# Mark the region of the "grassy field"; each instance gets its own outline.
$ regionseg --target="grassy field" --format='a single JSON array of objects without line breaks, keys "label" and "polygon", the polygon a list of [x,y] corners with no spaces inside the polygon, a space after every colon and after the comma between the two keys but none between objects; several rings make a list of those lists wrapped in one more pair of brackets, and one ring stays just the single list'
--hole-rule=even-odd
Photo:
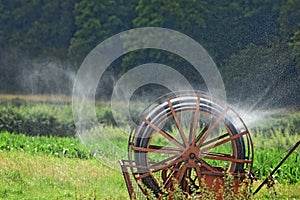
[{"label": "grassy field", "polygon": [[[100,159],[90,156],[88,151],[83,151],[84,147],[79,142],[77,138],[66,138],[39,136],[27,136],[20,134],[12,134],[5,132],[0,134],[0,199],[128,199],[128,195],[121,171],[109,168],[102,163]],[[253,198],[255,199],[293,199],[300,199],[299,166],[299,162],[295,162],[297,158],[297,154],[293,154],[281,168],[280,176],[274,176],[276,181],[275,188],[276,196],[273,189],[267,189],[266,186]],[[273,151],[266,155],[266,151],[256,151],[257,157],[265,155],[264,159],[271,159],[278,151]],[[294,169],[297,174],[293,184],[288,184],[289,172]],[[82,149],[81,157],[76,154],[72,154],[77,150]],[[270,172],[272,166],[266,165],[264,171]],[[256,188],[262,179],[254,182],[253,190]],[[31,145],[26,147],[21,144],[29,144],[29,141]],[[274,165],[279,162],[273,161]],[[112,128],[111,131],[117,132]]]},{"label": "grassy field", "polygon": [[17,151],[6,151],[0,153],[0,199],[51,199],[126,199],[128,196],[122,176],[119,172],[110,169],[102,165],[99,160],[93,159],[86,160],[65,158],[58,158],[51,156],[46,156],[42,154],[32,154],[27,152]]},{"label": "grassy field", "polygon": [[[123,177],[120,170],[110,168],[104,165],[103,159],[95,152],[87,150],[75,136],[75,128],[73,123],[71,106],[66,98],[64,103],[57,104],[46,96],[40,97],[39,101],[32,101],[26,96],[20,99],[15,99],[16,96],[5,96],[5,100],[0,100],[0,199],[129,199]],[[254,190],[259,184],[278,163],[292,145],[300,139],[300,112],[292,113],[276,113],[256,126],[250,128],[255,151],[254,166],[253,170],[258,179],[254,184]],[[274,176],[276,196],[273,189],[267,189],[266,185],[253,199],[300,199],[300,174],[299,149],[289,157]],[[98,146],[105,150],[108,156],[112,156],[119,159],[124,158],[123,154],[116,152],[114,146],[126,151],[128,136],[121,129],[114,127],[113,117],[107,105],[97,105],[97,118],[102,129],[111,138],[107,138],[113,143],[108,143],[100,138]],[[95,135],[100,132],[96,128]],[[121,119],[125,123],[125,119]]]},{"label": "grassy field", "polygon": [[[83,160],[79,159],[63,158],[58,158],[51,156],[46,156],[42,154],[35,154],[19,151],[6,151],[0,153],[0,199],[55,199],[129,199],[124,181],[122,175],[119,171],[113,170],[103,165],[96,159]],[[274,199],[275,196],[277,199],[300,199],[300,183],[290,185],[288,184],[275,184],[276,196],[272,189],[263,188],[253,199]],[[254,183],[253,188],[256,188],[260,181]]]}]

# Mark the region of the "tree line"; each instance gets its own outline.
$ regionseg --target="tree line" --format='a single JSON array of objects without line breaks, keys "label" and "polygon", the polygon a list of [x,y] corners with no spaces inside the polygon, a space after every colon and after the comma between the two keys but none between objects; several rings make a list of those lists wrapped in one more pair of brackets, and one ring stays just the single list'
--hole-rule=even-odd
[{"label": "tree line", "polygon": [[[228,95],[233,101],[246,100],[254,104],[257,99],[262,98],[264,102],[284,104],[297,104],[299,97],[300,41],[300,0],[259,0],[247,1],[235,0],[231,1],[211,0],[182,0],[178,1],[170,0],[111,0],[107,1],[89,0],[71,0],[67,1],[53,0],[30,0],[26,1],[18,0],[0,0],[0,70],[1,92],[31,92],[29,88],[24,88],[20,82],[27,75],[26,70],[31,69],[36,72],[50,66],[36,64],[50,61],[60,63],[58,67],[68,71],[76,71],[84,58],[97,44],[115,34],[133,28],[149,26],[169,28],[184,33],[199,42],[211,55],[222,73]],[[163,55],[164,52],[154,52],[148,50],[140,53],[134,52],[121,58],[115,64],[111,71],[119,76],[133,66],[150,61],[158,61],[173,65],[184,73],[191,81],[196,83],[199,79],[186,63],[173,55]],[[39,88],[36,93],[48,93],[50,88]],[[37,75],[34,80],[39,84]]]}]

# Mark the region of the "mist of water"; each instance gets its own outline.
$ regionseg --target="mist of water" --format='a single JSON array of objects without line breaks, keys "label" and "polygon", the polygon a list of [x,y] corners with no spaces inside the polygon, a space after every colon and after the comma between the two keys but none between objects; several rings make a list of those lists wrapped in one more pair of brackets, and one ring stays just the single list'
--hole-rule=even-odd
[{"label": "mist of water", "polygon": [[60,62],[56,62],[34,62],[25,66],[22,71],[19,75],[17,79],[22,92],[23,93],[33,95],[43,95],[43,94],[51,96],[58,96],[56,97],[63,96],[70,96],[72,93],[73,84],[75,79],[76,73],[69,64],[64,64]]}]

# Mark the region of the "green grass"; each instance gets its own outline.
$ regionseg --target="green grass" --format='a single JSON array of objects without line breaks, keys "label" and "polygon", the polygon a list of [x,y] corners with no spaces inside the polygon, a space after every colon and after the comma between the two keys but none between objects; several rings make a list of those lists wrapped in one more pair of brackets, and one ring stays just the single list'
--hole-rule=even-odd
[{"label": "green grass", "polygon": [[[118,169],[118,162],[110,163],[115,165],[115,170],[104,166],[105,158],[116,161],[122,158],[127,158],[127,143],[130,130],[123,130],[113,127],[114,121],[110,109],[105,105],[97,105],[97,115],[99,122],[104,125],[92,130],[89,138],[84,139],[91,151],[87,150],[85,146],[80,143],[79,139],[72,137],[62,137],[75,135],[71,110],[71,106],[66,103],[58,104],[41,104],[34,102],[17,102],[0,102],[0,199],[127,199],[128,195],[122,173]],[[288,149],[300,139],[300,112],[294,113],[276,113],[250,129],[254,147],[254,172],[259,181],[255,183],[254,187],[267,176],[285,154]],[[274,176],[276,182],[275,187],[277,194],[276,199],[300,199],[300,182],[299,147],[280,168]],[[253,199],[275,199],[274,193],[264,187]],[[105,137],[101,136],[100,132],[105,133]],[[20,134],[24,130],[26,134]],[[127,123],[123,118],[122,122]]]},{"label": "green grass", "polygon": [[19,151],[23,151],[34,154],[35,153],[42,153],[45,155],[49,156],[51,155],[55,157],[63,157],[74,158],[87,159],[91,157],[90,152],[86,149],[84,145],[80,143],[79,139],[74,138],[62,137],[52,136],[48,137],[44,136],[27,136],[23,134],[12,134],[5,131],[5,132],[0,133],[0,151],[12,151],[16,150]]},{"label": "green grass", "polygon": [[[0,199],[48,199],[129,199],[123,178],[121,172],[108,168],[102,165],[99,160],[95,159],[84,160],[68,158],[58,158],[37,153],[33,155],[31,153],[19,151],[5,151],[0,153]],[[269,190],[265,187],[253,198],[256,199],[286,199],[300,199],[300,183],[291,185],[275,184],[275,190],[277,195],[274,194],[273,190]],[[254,189],[257,187],[260,181],[254,183]]]},{"label": "green grass", "polygon": [[[292,200],[296,200],[300,199],[300,184],[299,182],[296,184],[294,184],[290,185],[277,183],[272,187],[274,188],[269,188],[266,186],[263,187],[258,193],[254,195],[254,199],[260,200],[264,200],[264,199],[268,200],[271,199],[271,200],[275,199],[282,200],[280,199]],[[253,189],[256,189],[261,182],[262,181],[255,181],[253,185]]]},{"label": "green grass", "polygon": [[[39,136],[32,137],[21,134],[11,134],[7,132],[2,132],[0,136],[0,199],[126,199],[128,196],[124,180],[121,172],[107,167],[102,164],[103,160],[98,157],[92,157],[82,144],[80,144],[78,139],[72,138],[51,137]],[[274,177],[276,181],[275,188],[277,192],[277,198],[282,199],[300,199],[300,190],[298,153],[294,153],[284,164],[279,171]],[[254,165],[254,170],[261,169],[255,173],[261,181],[281,159],[271,160],[272,159],[280,153],[278,149],[273,150],[267,149],[263,150],[259,149],[255,153],[256,159]],[[120,135],[121,131],[107,126],[104,129],[112,141],[115,141],[117,146],[124,147],[127,145],[126,141],[127,135]],[[274,199],[274,193],[264,188],[257,195],[254,199]],[[76,153],[80,148],[83,155]],[[270,159],[272,163],[265,163]],[[107,149],[111,145],[105,145]],[[113,148],[107,150],[113,152]],[[257,183],[255,183],[254,190],[257,186]],[[62,153],[67,149],[66,153]]]},{"label": "green grass", "polygon": [[4,151],[0,153],[0,199],[43,199],[47,200],[52,199],[124,199],[128,198],[126,187],[120,171],[113,170],[102,165],[99,160],[93,159],[85,160],[65,158],[58,158],[37,153],[38,154],[32,154],[27,152],[17,151]]}]

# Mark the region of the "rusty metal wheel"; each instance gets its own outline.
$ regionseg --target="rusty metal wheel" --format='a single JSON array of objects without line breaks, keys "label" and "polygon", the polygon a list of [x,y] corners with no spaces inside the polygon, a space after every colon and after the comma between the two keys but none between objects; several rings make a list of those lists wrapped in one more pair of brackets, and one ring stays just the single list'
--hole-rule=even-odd
[{"label": "rusty metal wheel", "polygon": [[[173,95],[167,95],[161,98],[153,105],[148,108],[143,114],[139,125],[133,130],[129,144],[129,159],[132,163],[132,172],[137,182],[152,190],[155,195],[158,196],[165,191],[174,189],[174,180],[178,183],[183,190],[189,192],[198,190],[201,186],[202,177],[210,175],[223,175],[225,171],[236,174],[244,172],[246,168],[252,168],[253,158],[252,145],[248,130],[244,123],[234,110],[227,105],[201,93],[196,93],[192,92]],[[145,187],[141,189],[145,192]]]}]

